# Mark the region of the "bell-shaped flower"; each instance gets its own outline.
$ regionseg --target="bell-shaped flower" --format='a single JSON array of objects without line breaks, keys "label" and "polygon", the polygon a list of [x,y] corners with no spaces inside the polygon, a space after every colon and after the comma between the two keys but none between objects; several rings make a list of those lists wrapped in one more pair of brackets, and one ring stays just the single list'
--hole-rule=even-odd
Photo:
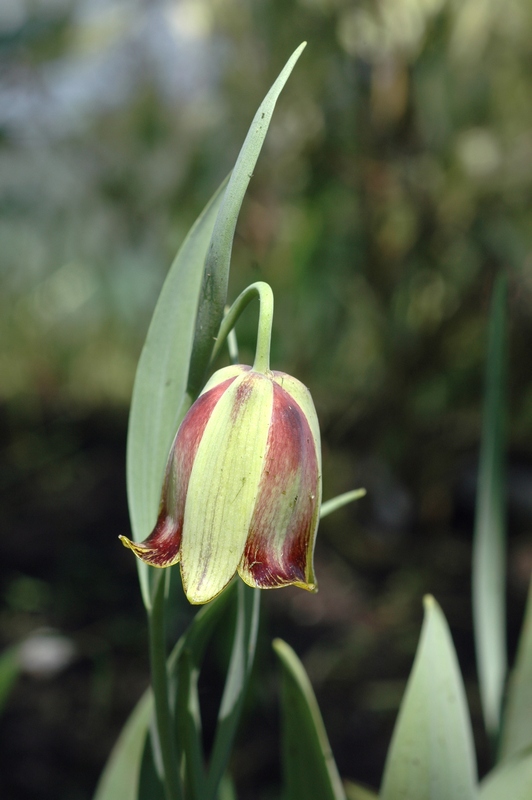
[{"label": "bell-shaped flower", "polygon": [[313,564],[313,553],[321,502],[321,459],[318,420],[310,394],[304,385],[291,376],[275,371],[258,372],[247,366],[229,366],[215,373],[183,420],[173,443],[168,462],[157,523],[151,535],[140,544],[121,536],[123,543],[145,562],[156,567],[167,567],[180,562],[184,590],[191,603],[205,603],[217,596],[237,572],[248,585],[260,588],[274,588],[292,584],[316,592]]}]

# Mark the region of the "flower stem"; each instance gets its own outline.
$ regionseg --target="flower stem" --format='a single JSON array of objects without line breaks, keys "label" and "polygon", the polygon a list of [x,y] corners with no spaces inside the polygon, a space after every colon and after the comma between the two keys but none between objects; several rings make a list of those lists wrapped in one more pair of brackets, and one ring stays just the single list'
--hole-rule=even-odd
[{"label": "flower stem", "polygon": [[258,296],[260,303],[260,307],[256,351],[253,370],[264,373],[270,370],[270,349],[274,302],[273,293],[270,286],[263,281],[252,284],[243,291],[235,301],[226,315],[221,325],[214,349],[211,361],[217,356],[222,346],[241,314],[253,298]]},{"label": "flower stem", "polygon": [[182,800],[183,794],[177,764],[177,750],[172,715],[170,710],[166,656],[165,631],[165,571],[158,571],[153,599],[153,604],[149,614],[149,636],[152,689],[154,696],[156,727],[164,773],[164,787],[166,800]]}]

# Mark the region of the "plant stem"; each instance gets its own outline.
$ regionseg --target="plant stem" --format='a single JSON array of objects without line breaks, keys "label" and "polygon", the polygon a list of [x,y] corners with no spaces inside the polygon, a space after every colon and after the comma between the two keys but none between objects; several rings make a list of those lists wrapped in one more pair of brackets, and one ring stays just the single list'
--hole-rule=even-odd
[{"label": "plant stem", "polygon": [[234,302],[222,322],[213,352],[211,362],[215,359],[230,332],[234,327],[239,317],[253,298],[258,297],[260,302],[260,308],[256,352],[253,369],[262,373],[268,372],[270,367],[270,349],[274,302],[272,290],[268,284],[262,281],[252,284],[244,290]]},{"label": "plant stem", "polygon": [[152,608],[149,613],[149,636],[152,689],[154,696],[155,713],[157,734],[164,774],[164,787],[166,800],[182,800],[183,794],[177,763],[177,749],[172,715],[170,710],[166,656],[165,629],[165,574],[161,569],[156,577]]}]

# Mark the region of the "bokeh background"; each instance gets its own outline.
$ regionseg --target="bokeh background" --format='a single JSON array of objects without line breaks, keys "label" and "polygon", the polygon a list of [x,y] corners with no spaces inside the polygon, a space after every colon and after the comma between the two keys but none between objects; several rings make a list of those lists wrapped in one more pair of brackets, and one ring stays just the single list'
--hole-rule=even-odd
[{"label": "bokeh background", "polygon": [[[298,590],[266,593],[258,669],[233,764],[240,798],[274,798],[279,788],[277,673],[268,642],[280,634],[301,654],[317,693],[341,774],[377,787],[399,702],[417,643],[423,593],[433,592],[448,616],[461,662],[475,727],[481,775],[490,764],[480,716],[471,626],[470,561],[489,299],[494,276],[501,269],[509,275],[508,501],[509,505],[508,605],[510,653],[515,649],[532,562],[532,102],[532,4],[522,0],[1,0],[0,14],[0,649],[21,644],[21,669],[0,716],[0,795],[7,800],[88,800],[119,729],[147,683],[146,629],[133,559],[116,538],[128,530],[124,469],[128,407],[135,367],[160,285],[187,229],[234,162],[255,110],[289,55],[303,39],[309,43],[281,97],[240,217],[234,249],[230,297],[258,278],[270,282],[276,295],[273,365],[302,379],[313,393],[323,429],[325,498],[363,484],[369,496],[322,522],[316,556],[320,593],[312,597]],[[225,651],[223,639],[214,645],[201,689],[208,733],[218,699]],[[257,309],[250,308],[238,329],[243,362],[251,360]],[[174,639],[191,614],[176,585],[171,635]]]}]

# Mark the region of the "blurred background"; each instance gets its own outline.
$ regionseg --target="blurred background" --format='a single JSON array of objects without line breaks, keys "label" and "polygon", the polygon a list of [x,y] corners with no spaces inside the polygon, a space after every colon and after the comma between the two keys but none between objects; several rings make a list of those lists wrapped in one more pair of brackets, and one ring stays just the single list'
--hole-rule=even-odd
[{"label": "blurred background", "polygon": [[[301,655],[315,687],[341,774],[376,787],[420,629],[422,594],[434,593],[449,620],[461,662],[474,722],[481,775],[488,766],[488,750],[481,723],[471,626],[470,561],[489,299],[495,273],[507,271],[510,283],[508,478],[509,528],[508,592],[510,653],[515,650],[532,562],[532,187],[532,5],[523,0],[4,0],[0,5],[0,649],[20,645],[21,675],[5,670],[0,682],[13,683],[0,715],[0,795],[7,800],[89,800],[113,741],[148,681],[145,621],[133,558],[116,539],[128,530],[124,470],[128,407],[136,363],[162,280],[187,229],[233,164],[255,110],[290,54],[303,39],[309,43],[281,97],[240,217],[234,248],[230,299],[257,278],[271,282],[276,298],[272,366],[303,379],[313,393],[323,429],[325,498],[361,485],[369,496],[323,521],[317,547],[318,596],[295,590],[265,593],[260,664],[233,764],[240,798],[274,798],[279,790],[277,674],[269,643],[273,636],[284,636]],[[202,689],[208,739],[221,681],[225,643],[214,644]],[[257,310],[251,307],[238,328],[243,363],[251,361]],[[174,640],[191,614],[176,586],[171,634]]]}]

